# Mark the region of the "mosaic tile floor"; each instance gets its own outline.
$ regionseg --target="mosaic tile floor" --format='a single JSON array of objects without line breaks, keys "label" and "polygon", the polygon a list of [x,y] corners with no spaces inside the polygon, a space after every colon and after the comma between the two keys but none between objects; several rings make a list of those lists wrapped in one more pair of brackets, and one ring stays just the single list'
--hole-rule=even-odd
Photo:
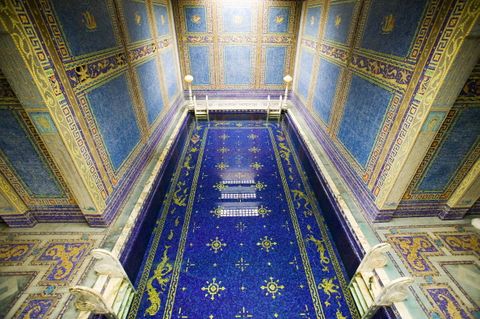
[{"label": "mosaic tile floor", "polygon": [[346,291],[347,280],[326,226],[316,205],[300,164],[286,134],[277,123],[261,121],[213,121],[208,125],[201,123],[196,127],[183,155],[162,210],[138,282],[139,297],[134,300],[129,318],[288,318],[358,318],[350,296]]}]

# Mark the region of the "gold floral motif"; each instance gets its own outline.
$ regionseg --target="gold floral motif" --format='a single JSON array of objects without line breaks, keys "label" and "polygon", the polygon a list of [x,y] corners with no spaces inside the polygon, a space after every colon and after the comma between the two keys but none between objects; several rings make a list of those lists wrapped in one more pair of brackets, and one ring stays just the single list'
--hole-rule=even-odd
[{"label": "gold floral motif", "polygon": [[252,139],[250,140],[254,140],[258,138],[258,135],[252,133],[248,135],[247,138]]},{"label": "gold floral motif", "polygon": [[223,242],[222,241],[222,240],[217,237],[214,238],[216,239],[212,239],[209,241],[211,242],[205,245],[211,248],[209,249],[214,251],[214,253],[218,253],[218,251],[222,251],[224,246],[225,248],[227,244]]},{"label": "gold floral motif", "polygon": [[277,245],[277,244],[273,239],[268,237],[269,236],[263,236],[265,237],[261,238],[259,242],[257,242],[257,246],[260,246],[262,251],[263,250],[267,252],[267,253],[271,251],[270,250],[271,248],[273,251],[273,247]]},{"label": "gold floral motif", "polygon": [[285,17],[281,15],[277,15],[275,18],[275,23],[278,24],[282,24],[284,22],[285,18]]},{"label": "gold floral motif", "polygon": [[253,168],[253,169],[258,171],[259,170],[264,167],[263,166],[262,164],[258,162],[255,162],[249,165],[251,166],[249,167]]},{"label": "gold floral motif", "polygon": [[258,214],[263,217],[264,217],[268,216],[271,211],[271,210],[266,207],[265,207],[262,205],[258,207]]},{"label": "gold floral motif", "polygon": [[281,291],[279,290],[284,290],[285,286],[279,284],[279,280],[274,280],[274,278],[269,276],[269,280],[264,280],[265,284],[266,285],[259,287],[263,290],[266,290],[265,293],[266,296],[271,295],[272,299],[276,299],[277,295],[281,295]]},{"label": "gold floral motif", "polygon": [[201,288],[202,291],[206,291],[205,297],[208,297],[210,294],[210,299],[213,301],[217,295],[220,296],[221,296],[220,292],[225,290],[225,287],[221,286],[220,286],[222,282],[220,281],[216,282],[216,278],[213,278],[211,283],[208,281],[206,282],[207,286]]},{"label": "gold floral motif", "polygon": [[[147,290],[148,300],[150,301],[151,305],[146,309],[145,313],[148,313],[151,317],[158,313],[161,304],[160,293],[166,291],[166,286],[171,279],[165,277],[173,270],[173,266],[169,263],[168,250],[171,246],[165,246],[161,261],[157,266],[152,277],[148,280],[147,285]],[[157,291],[153,285],[155,279],[160,287],[161,292]]]},{"label": "gold floral motif", "polygon": [[223,154],[227,153],[228,151],[229,153],[229,149],[230,148],[222,147],[217,150],[217,151]]},{"label": "gold floral motif", "polygon": [[217,163],[215,166],[216,168],[220,170],[224,170],[230,167],[229,166],[229,165],[223,162],[219,162],[221,163]]},{"label": "gold floral motif", "polygon": [[228,185],[225,184],[221,182],[218,182],[212,187],[221,192],[222,191],[228,188]]},{"label": "gold floral motif", "polygon": [[259,183],[258,181],[255,185],[255,188],[260,191],[265,189],[268,186],[264,183],[259,181]]},{"label": "gold floral motif", "polygon": [[249,151],[250,152],[255,154],[261,151],[261,149],[255,146],[252,147],[248,149]]}]

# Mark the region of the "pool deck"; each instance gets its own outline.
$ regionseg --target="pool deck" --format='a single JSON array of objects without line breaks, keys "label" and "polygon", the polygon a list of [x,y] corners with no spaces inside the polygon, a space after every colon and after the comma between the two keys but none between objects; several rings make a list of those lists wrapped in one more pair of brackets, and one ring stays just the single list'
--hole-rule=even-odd
[{"label": "pool deck", "polygon": [[[406,301],[395,305],[395,309],[402,318],[479,318],[480,289],[478,283],[480,272],[480,260],[479,233],[471,225],[471,218],[455,221],[443,221],[435,217],[423,218],[397,218],[385,223],[371,223],[356,201],[353,194],[304,123],[299,112],[292,106],[289,110],[292,121],[301,129],[299,133],[312,154],[318,167],[335,195],[345,217],[364,250],[380,242],[388,241],[393,247],[388,265],[377,273],[385,282],[401,276],[411,276],[416,280],[411,289],[411,294]],[[134,187],[128,200],[121,208],[121,212],[110,227],[102,229],[89,227],[85,224],[40,224],[28,229],[14,229],[0,225],[0,286],[7,291],[0,295],[0,317],[13,318],[24,318],[35,313],[35,318],[74,318],[75,314],[68,292],[68,287],[77,284],[91,285],[95,278],[91,268],[92,264],[88,251],[94,248],[100,247],[112,250],[115,254],[120,254],[123,249],[142,206],[149,193],[150,188],[166,154],[166,147],[172,143],[173,136],[160,142],[149,163]],[[264,101],[215,101],[213,108],[220,109],[242,107],[249,110],[260,109]],[[185,111],[173,123],[180,123]],[[180,125],[169,128],[173,133]],[[59,256],[73,257],[74,263],[70,259]]]}]

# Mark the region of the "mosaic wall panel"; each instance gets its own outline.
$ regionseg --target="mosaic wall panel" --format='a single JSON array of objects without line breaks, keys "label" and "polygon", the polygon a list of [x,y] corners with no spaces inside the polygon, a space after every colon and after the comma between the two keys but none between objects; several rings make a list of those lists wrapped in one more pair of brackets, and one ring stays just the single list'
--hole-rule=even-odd
[{"label": "mosaic wall panel", "polygon": [[439,114],[439,118],[432,118],[426,123],[435,123],[438,132],[425,157],[417,171],[403,199],[406,202],[414,200],[447,200],[452,193],[471,168],[480,155],[480,109],[480,63],[477,63],[456,100],[453,107],[443,121],[443,113]]},{"label": "mosaic wall panel", "polygon": [[[140,140],[140,131],[135,118],[135,114],[133,108],[133,103],[126,77],[127,75],[123,74],[87,93],[87,98],[97,125],[98,126],[114,169],[117,170],[129,155]],[[114,109],[115,113],[111,114]]]},{"label": "mosaic wall panel", "polygon": [[[328,134],[336,153],[332,158],[341,167],[349,167],[358,180],[358,186],[353,186],[362,197],[374,200],[384,186],[385,177],[390,168],[389,161],[396,156],[419,104],[430,75],[423,72],[429,68],[434,70],[445,49],[445,44],[465,7],[464,3],[442,3],[430,0],[401,1],[373,0],[359,0],[355,1],[335,0],[324,1],[304,1],[294,84],[294,91],[300,102],[305,105],[322,130]],[[447,200],[479,156],[478,105],[478,65],[450,113],[436,112],[430,114],[428,130],[439,132],[404,196],[404,200],[436,200]],[[437,51],[431,56],[426,46]],[[434,40],[444,43],[433,48]],[[415,91],[417,101],[411,99]],[[428,37],[435,37],[428,43]]]},{"label": "mosaic wall panel", "polygon": [[108,0],[97,1],[93,0],[68,2],[60,0],[52,0],[52,6],[58,22],[58,26],[64,36],[64,40],[69,52],[72,56],[79,56],[113,48],[118,46],[114,34],[111,5]]},{"label": "mosaic wall panel", "polygon": [[[51,126],[49,117],[40,112],[31,112],[30,118],[23,109],[4,75],[0,72],[0,169],[1,173],[14,189],[28,208],[33,210],[42,208],[78,210],[70,192],[37,132],[32,119],[37,124],[44,124],[38,128],[48,131]],[[3,207],[1,211],[8,212],[8,207]]]},{"label": "mosaic wall panel", "polygon": [[385,116],[385,113],[392,97],[392,94],[386,90],[372,83],[357,76],[353,76],[344,109],[344,113],[339,127],[338,138],[363,168],[366,165]]},{"label": "mosaic wall panel", "polygon": [[193,89],[219,90],[230,89],[234,90],[255,89],[282,89],[284,85],[283,79],[284,75],[293,72],[293,65],[299,21],[301,3],[294,1],[256,1],[252,2],[197,0],[174,1],[175,14],[182,73],[194,75]]},{"label": "mosaic wall panel", "polygon": [[362,48],[390,55],[400,56],[404,57],[409,53],[412,42],[420,25],[424,9],[429,1],[423,0],[406,1],[400,0],[372,0],[368,12],[368,16],[361,44]]},{"label": "mosaic wall panel", "polygon": [[163,99],[160,91],[158,88],[158,84],[160,81],[157,70],[157,62],[154,58],[150,60],[135,67],[139,78],[141,87],[143,92],[144,103],[147,109],[147,115],[150,126],[155,120],[160,113],[164,105]]}]

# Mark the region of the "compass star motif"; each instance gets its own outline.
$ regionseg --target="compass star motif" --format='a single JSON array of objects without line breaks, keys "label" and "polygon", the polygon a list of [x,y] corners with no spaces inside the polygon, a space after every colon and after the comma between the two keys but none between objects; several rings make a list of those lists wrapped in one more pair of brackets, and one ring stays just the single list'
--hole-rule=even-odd
[{"label": "compass star motif", "polygon": [[223,162],[221,162],[217,164],[216,165],[215,167],[220,170],[225,170],[223,169],[229,168],[229,165]]},{"label": "compass star motif", "polygon": [[255,146],[252,147],[248,149],[249,151],[250,152],[255,154],[259,152],[260,152],[261,149]]},{"label": "compass star motif", "polygon": [[224,189],[228,188],[228,185],[225,184],[221,182],[216,183],[213,187],[217,190],[220,191],[226,190]]},{"label": "compass star motif", "polygon": [[251,133],[253,134],[249,134],[247,137],[252,140],[256,140],[254,139],[258,138],[258,135]]},{"label": "compass star motif", "polygon": [[264,217],[268,216],[271,211],[271,210],[266,207],[265,207],[262,205],[258,207],[258,214],[263,217]]},{"label": "compass star motif", "polygon": [[222,147],[217,150],[217,151],[223,154],[227,153],[228,151],[229,153],[229,149],[230,148]]},{"label": "compass star motif", "polygon": [[265,237],[261,238],[259,242],[257,242],[257,246],[261,246],[261,249],[266,251],[268,253],[270,250],[271,248],[273,251],[273,246],[275,246],[278,244],[272,240],[274,239],[267,237],[269,236],[263,236]]},{"label": "compass star motif", "polygon": [[223,246],[224,248],[226,245],[226,243],[222,242],[222,240],[217,237],[214,238],[216,239],[211,239],[210,242],[211,243],[205,244],[210,247],[210,250],[213,250],[215,254],[216,253],[223,250]]},{"label": "compass star motif", "polygon": [[259,183],[258,181],[255,185],[255,188],[260,191],[265,189],[268,186],[264,183],[259,181]]},{"label": "compass star motif", "polygon": [[250,163],[250,167],[256,170],[258,170],[264,167],[263,166],[262,164],[258,162],[255,162],[251,164]]},{"label": "compass star motif", "polygon": [[202,287],[201,290],[206,292],[204,297],[208,297],[210,294],[210,299],[213,300],[215,300],[215,296],[221,296],[220,292],[225,290],[225,287],[221,286],[221,281],[216,282],[216,278],[213,278],[211,284],[208,280],[206,283],[207,286],[206,287]]},{"label": "compass star motif", "polygon": [[274,280],[274,278],[270,276],[269,280],[264,280],[265,284],[266,285],[259,287],[263,290],[265,290],[265,294],[266,296],[271,295],[272,299],[276,299],[277,295],[281,295],[280,289],[281,290],[285,289],[284,285],[280,285],[278,280]]}]

